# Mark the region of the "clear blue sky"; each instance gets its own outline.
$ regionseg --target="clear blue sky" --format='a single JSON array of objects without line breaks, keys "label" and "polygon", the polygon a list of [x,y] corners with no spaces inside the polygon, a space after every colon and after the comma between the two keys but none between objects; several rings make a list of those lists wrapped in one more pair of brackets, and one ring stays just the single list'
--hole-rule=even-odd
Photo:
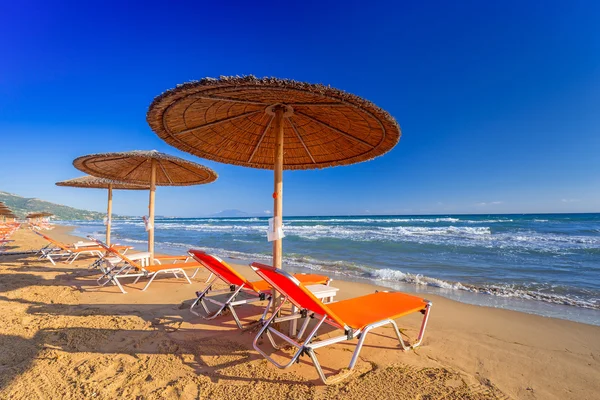
[{"label": "clear blue sky", "polygon": [[[144,118],[153,97],[179,83],[208,76],[257,74],[325,84],[365,97],[393,114],[404,131],[399,146],[384,156],[368,163],[314,171],[285,172],[284,179],[284,215],[542,212],[600,212],[600,1],[527,1],[327,2],[278,2],[251,5],[246,2],[110,2],[6,1],[0,2],[0,190],[84,208],[104,210],[105,192],[55,187],[54,182],[82,175],[70,163],[79,155],[98,152],[155,149],[203,163],[219,172],[220,180],[208,186],[157,189],[157,214],[195,217],[233,208],[257,214],[272,208],[272,173],[201,160],[166,145],[152,133]],[[115,195],[115,213],[139,215],[146,213],[147,193],[120,192]]]}]

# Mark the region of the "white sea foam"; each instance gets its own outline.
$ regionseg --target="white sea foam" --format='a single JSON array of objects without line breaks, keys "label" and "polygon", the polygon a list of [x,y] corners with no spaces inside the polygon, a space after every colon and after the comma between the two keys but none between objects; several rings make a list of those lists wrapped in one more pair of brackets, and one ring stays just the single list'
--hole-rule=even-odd
[{"label": "white sea foam", "polygon": [[[285,265],[310,269],[327,274],[341,275],[350,278],[367,278],[379,283],[403,283],[449,290],[455,290],[488,295],[541,301],[554,304],[567,305],[600,310],[600,299],[582,299],[575,297],[550,293],[545,293],[538,290],[530,290],[515,288],[511,285],[475,285],[444,280],[419,274],[413,274],[393,269],[377,269],[339,260],[333,261],[318,260],[308,256],[288,255],[283,260]],[[260,254],[246,253],[215,248],[202,248],[207,252],[227,258],[239,259],[246,261],[261,261],[269,263],[271,259],[271,254]]]},{"label": "white sea foam", "polygon": [[[328,239],[349,240],[356,242],[373,242],[412,243],[424,245],[498,249],[514,252],[540,252],[561,255],[570,254],[574,251],[585,250],[600,251],[600,236],[594,233],[599,229],[589,228],[591,235],[581,235],[539,232],[528,230],[497,231],[490,226],[462,226],[455,224],[444,226],[421,226],[417,225],[401,226],[357,225],[341,225],[329,224],[322,220],[315,224],[299,224],[298,219],[284,224],[284,231],[289,239],[311,240],[312,241]],[[248,240],[249,234],[255,240],[264,237],[267,227],[267,221],[248,219],[247,223],[221,223],[212,223],[187,220],[176,222],[160,222],[155,225],[158,232],[178,231],[197,232],[203,240],[215,238],[222,240]],[[122,229],[125,234],[126,229],[144,227],[141,221],[116,221],[115,225],[117,230]],[[91,226],[101,226],[99,222],[93,223],[82,222],[77,225]],[[314,223],[318,220],[309,220]]]},{"label": "white sea foam", "polygon": [[453,283],[438,279],[429,277],[419,274],[415,274],[405,273],[399,270],[385,269],[376,269],[378,270],[373,270],[372,275],[375,279],[386,281],[401,282],[410,283],[423,286],[429,286],[446,289],[474,291],[458,282]]},{"label": "white sea foam", "polygon": [[[596,236],[573,236],[522,231],[518,234],[510,233],[494,234],[489,227],[458,227],[454,226],[436,227],[411,226],[405,227],[354,227],[319,224],[312,226],[286,226],[286,234],[306,239],[331,238],[342,238],[357,240],[409,241],[420,243],[438,244],[442,243],[466,246],[493,247],[508,249],[563,252],[567,249],[587,248],[600,249],[600,238]],[[588,297],[584,299],[573,295],[558,294],[540,290],[543,285],[531,283],[532,289],[516,288],[510,285],[486,284],[476,285],[450,281],[389,268],[379,269],[339,260],[324,261],[309,256],[286,253],[284,264],[291,266],[306,268],[324,273],[371,279],[377,282],[398,282],[448,290],[457,290],[502,297],[535,300],[549,303],[575,306],[593,309],[600,309],[600,300]],[[185,226],[190,230],[201,232],[224,233],[238,232],[240,236],[232,237],[232,241],[251,242],[243,238],[249,233],[264,232],[265,226],[260,224],[244,225],[229,224],[225,225],[193,224]],[[248,261],[270,262],[271,254],[247,253],[211,247],[200,247],[206,251],[224,257]],[[195,246],[188,243],[171,241],[156,243],[161,248],[170,248],[179,253]],[[146,244],[146,240],[127,238],[116,238],[118,242]],[[94,237],[103,238],[103,232],[94,232]],[[78,224],[92,227],[94,224]]]}]

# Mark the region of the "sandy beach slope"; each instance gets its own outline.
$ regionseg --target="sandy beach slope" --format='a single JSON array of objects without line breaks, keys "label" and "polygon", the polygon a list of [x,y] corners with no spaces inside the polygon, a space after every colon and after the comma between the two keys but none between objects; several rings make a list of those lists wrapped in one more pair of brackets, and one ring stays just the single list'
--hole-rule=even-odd
[{"label": "sandy beach slope", "polygon": [[[30,255],[0,256],[0,399],[21,399],[139,398],[148,399],[176,398],[191,399],[442,399],[592,399],[600,397],[600,327],[497,309],[468,305],[431,295],[433,306],[430,322],[422,348],[408,352],[401,352],[390,328],[381,328],[368,337],[354,375],[339,385],[322,386],[307,356],[288,370],[282,371],[269,364],[252,349],[253,333],[239,331],[228,316],[206,321],[191,314],[188,308],[196,290],[204,288],[205,272],[198,274],[191,285],[173,278],[157,278],[147,292],[141,292],[144,282],[127,286],[128,294],[122,294],[113,286],[100,288],[95,283],[96,271],[88,270],[89,258],[70,265],[58,263],[55,267]],[[327,374],[347,366],[353,346],[342,344],[321,350],[318,354]],[[340,288],[339,299],[370,293],[379,288],[372,285],[335,281],[333,285]],[[39,248],[44,242],[23,228],[15,236],[15,250]],[[417,335],[420,315],[400,319],[399,326],[410,341]],[[49,234],[64,241],[80,240],[68,235],[69,228],[58,227]],[[254,319],[262,311],[257,305],[239,311],[246,321]],[[249,267],[237,266],[242,273],[255,279]]]}]

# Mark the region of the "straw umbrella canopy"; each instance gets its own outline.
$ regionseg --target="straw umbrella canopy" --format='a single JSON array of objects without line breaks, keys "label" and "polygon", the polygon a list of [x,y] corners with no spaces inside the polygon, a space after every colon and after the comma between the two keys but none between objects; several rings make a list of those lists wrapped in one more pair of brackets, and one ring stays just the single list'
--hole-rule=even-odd
[{"label": "straw umbrella canopy", "polygon": [[[154,132],[172,146],[200,157],[224,163],[248,167],[274,170],[274,232],[280,231],[282,210],[282,171],[324,168],[357,163],[369,160],[388,152],[396,145],[401,135],[399,126],[392,116],[372,103],[354,95],[327,86],[273,78],[246,77],[206,78],[200,81],[183,84],[156,97],[148,110],[147,121]],[[281,269],[282,252],[281,240],[273,240],[273,266]]]},{"label": "straw umbrella canopy", "polygon": [[17,215],[9,211],[0,211],[0,216],[4,222],[8,218],[13,219],[13,220],[17,218]]},{"label": "straw umbrella canopy", "polygon": [[12,218],[14,219],[18,217],[7,207],[2,205],[0,205],[0,217],[2,217],[4,221],[7,218]]},{"label": "straw umbrella canopy", "polygon": [[149,189],[149,185],[140,185],[122,182],[91,176],[90,175],[57,182],[56,183],[57,186],[68,187],[106,189],[108,193],[107,208],[106,235],[106,242],[110,247],[111,241],[112,199],[112,193],[113,189],[118,190],[145,190]]},{"label": "straw umbrella canopy", "polygon": [[34,213],[30,213],[25,217],[28,218],[39,218],[51,216],[53,215],[52,213],[44,212],[36,212]]},{"label": "straw umbrella canopy", "polygon": [[54,214],[47,212],[33,212],[35,213],[30,213],[25,217],[28,219],[34,219],[39,220],[40,218],[47,217],[55,215]]},{"label": "straw umbrella canopy", "polygon": [[151,254],[150,262],[153,263],[154,253],[154,220],[155,194],[156,186],[187,186],[211,183],[217,179],[218,175],[210,168],[173,156],[154,151],[137,151],[95,154],[78,157],[73,163],[76,168],[93,176],[129,183],[144,185],[149,185],[150,192],[149,201],[148,250]]}]

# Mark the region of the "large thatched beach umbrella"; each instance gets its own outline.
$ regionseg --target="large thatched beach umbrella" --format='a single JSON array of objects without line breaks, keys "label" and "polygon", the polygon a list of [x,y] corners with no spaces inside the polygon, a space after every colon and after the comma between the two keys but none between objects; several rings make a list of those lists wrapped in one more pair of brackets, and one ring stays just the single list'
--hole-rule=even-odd
[{"label": "large thatched beach umbrella", "polygon": [[154,252],[154,207],[156,186],[186,186],[211,183],[217,179],[217,174],[210,168],[189,161],[154,150],[150,151],[137,151],[95,154],[83,156],[74,160],[73,164],[77,169],[94,176],[129,183],[144,185],[149,185],[150,192],[149,207],[148,250],[151,254],[150,261],[153,264]]},{"label": "large thatched beach umbrella", "polygon": [[[183,84],[158,96],[149,107],[147,121],[154,132],[169,144],[194,155],[219,162],[248,167],[274,170],[274,231],[281,227],[282,205],[282,171],[323,168],[357,163],[372,159],[385,153],[396,145],[400,136],[400,128],[392,116],[370,102],[356,96],[326,86],[272,78],[222,77],[218,79],[207,78],[200,81]],[[282,257],[281,239],[273,241],[273,265],[280,269]]]},{"label": "large thatched beach umbrella", "polygon": [[122,182],[91,176],[88,175],[59,182],[56,183],[57,186],[68,187],[86,188],[107,189],[108,193],[107,208],[106,235],[106,242],[109,247],[111,243],[112,196],[112,190],[148,190],[150,185],[140,185]]}]

